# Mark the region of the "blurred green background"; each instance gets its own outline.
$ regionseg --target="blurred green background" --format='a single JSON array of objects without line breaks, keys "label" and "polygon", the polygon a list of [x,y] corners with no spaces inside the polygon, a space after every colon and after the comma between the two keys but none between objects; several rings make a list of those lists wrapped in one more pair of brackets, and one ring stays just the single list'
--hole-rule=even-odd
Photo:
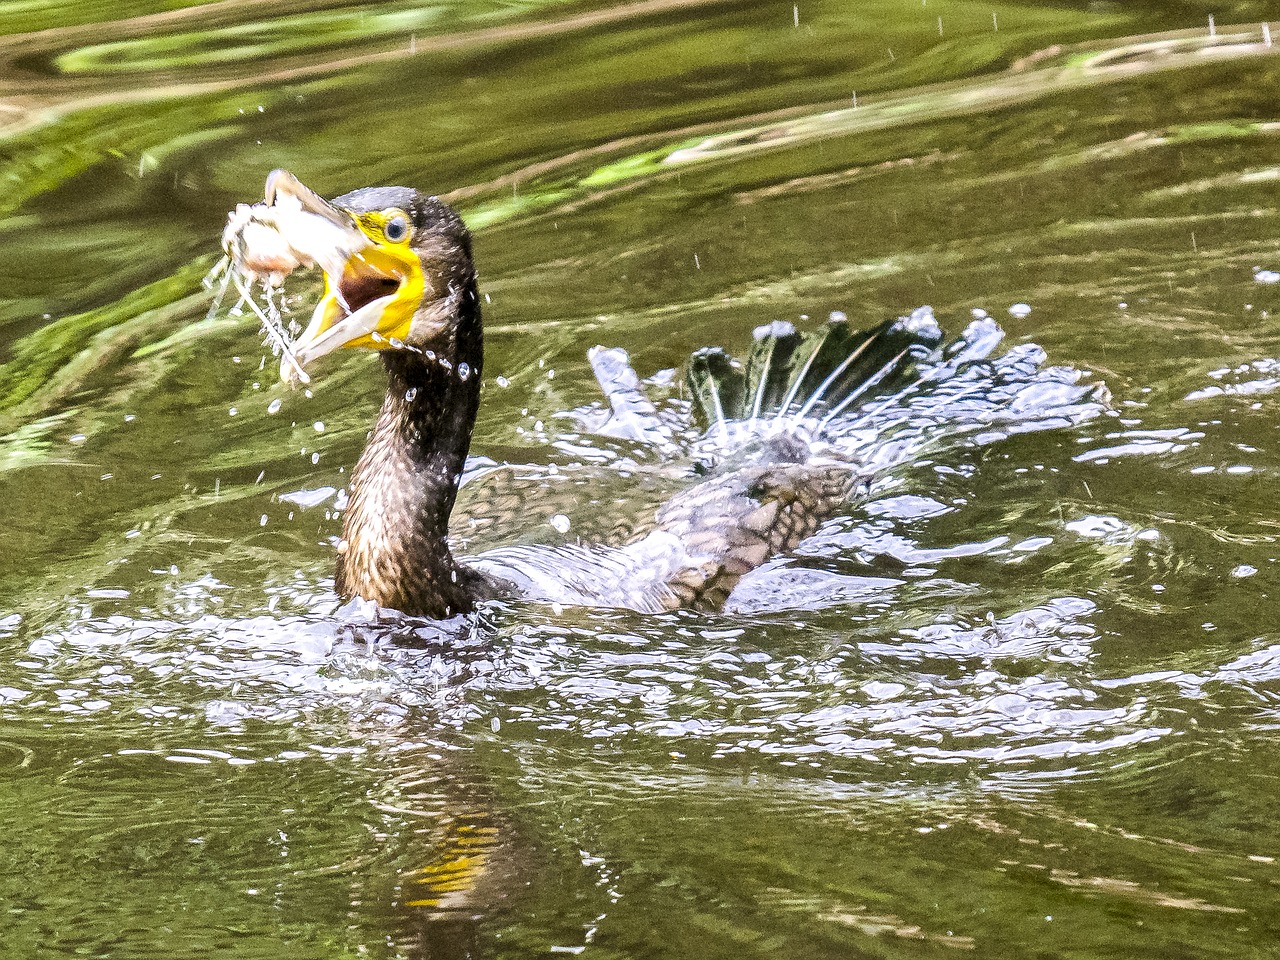
[{"label": "blurred green background", "polygon": [[[1275,517],[1277,344],[1280,28],[1273,3],[984,3],[971,0],[341,3],[32,3],[0,6],[0,517],[0,761],[2,956],[23,957],[819,957],[1263,957],[1279,937],[1276,735],[1280,689]],[[597,397],[584,352],[596,342],[626,347],[642,376],[673,366],[704,343],[744,349],[753,326],[775,319],[815,323],[834,309],[871,324],[928,303],[954,332],[978,309],[1112,391],[1112,414],[1091,423],[950,449],[884,477],[870,501],[785,565],[804,583],[838,575],[859,588],[741,614],[656,616],[498,604],[468,625],[369,632],[334,614],[331,542],[342,522],[332,506],[382,393],[375,359],[337,357],[311,393],[285,391],[254,321],[209,311],[201,279],[215,261],[225,211],[255,199],[275,166],[328,193],[401,182],[450,198],[475,230],[490,349],[474,454],[529,466],[518,515],[459,531],[468,549],[553,536],[548,518],[568,512],[579,531],[610,522],[629,486],[591,469],[563,412]],[[463,489],[461,509],[485,519],[486,495]]]}]

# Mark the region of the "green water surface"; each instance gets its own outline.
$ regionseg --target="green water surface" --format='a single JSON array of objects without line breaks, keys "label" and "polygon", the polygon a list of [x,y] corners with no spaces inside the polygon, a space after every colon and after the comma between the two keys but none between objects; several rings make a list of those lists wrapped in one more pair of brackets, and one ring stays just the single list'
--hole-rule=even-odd
[{"label": "green water surface", "polygon": [[[463,957],[735,958],[813,957],[1264,958],[1280,952],[1280,609],[1275,478],[1280,471],[1280,23],[1273,3],[890,0],[359,3],[10,2],[0,7],[0,636],[0,957],[206,958]],[[451,628],[352,628],[331,593],[335,503],[382,392],[378,362],[366,354],[332,358],[309,392],[285,390],[254,321],[209,311],[203,286],[227,210],[255,198],[276,166],[331,194],[374,183],[408,183],[450,198],[474,228],[490,344],[473,453],[532,469],[514,513],[463,489],[467,548],[558,537],[552,516],[605,528],[630,485],[595,477],[561,413],[597,398],[585,351],[597,342],[624,347],[645,376],[712,342],[742,349],[752,327],[775,319],[814,324],[834,309],[871,324],[928,303],[954,332],[978,309],[1111,391],[1108,415],[1077,425],[951,448],[882,477],[869,501],[783,565],[802,582],[838,575],[858,589],[737,614],[660,616],[502,604]]]}]

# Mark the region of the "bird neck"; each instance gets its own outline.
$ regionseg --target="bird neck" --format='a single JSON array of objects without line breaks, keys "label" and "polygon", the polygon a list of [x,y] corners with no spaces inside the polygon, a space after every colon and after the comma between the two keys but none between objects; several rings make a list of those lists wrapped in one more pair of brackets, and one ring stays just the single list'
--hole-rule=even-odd
[{"label": "bird neck", "polygon": [[451,331],[450,341],[422,351],[393,350],[382,354],[388,377],[387,393],[366,447],[352,473],[336,581],[337,592],[345,598],[359,596],[412,615],[443,619],[472,609],[473,575],[456,563],[447,543],[448,524],[469,446],[479,400],[482,351],[479,309],[474,296],[463,298],[472,316],[464,317]]}]

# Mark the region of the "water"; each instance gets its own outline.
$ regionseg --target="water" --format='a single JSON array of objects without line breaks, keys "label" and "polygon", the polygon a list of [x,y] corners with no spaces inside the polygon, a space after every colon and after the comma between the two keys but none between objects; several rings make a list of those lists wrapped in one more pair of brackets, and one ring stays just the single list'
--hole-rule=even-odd
[{"label": "water", "polygon": [[[1275,200],[1279,51],[1260,27],[1270,4],[1018,5],[886,0],[870,4],[351,4],[122,5],[107,24],[97,4],[9,5],[2,44],[0,481],[6,536],[0,563],[0,797],[7,827],[0,861],[3,956],[311,957],[744,956],[1267,956],[1280,933],[1275,749],[1280,689],[1274,497],[1280,251]],[[601,534],[679,485],[651,461],[618,476],[632,445],[590,436],[564,414],[596,399],[585,350],[596,343],[625,347],[642,376],[670,368],[708,342],[743,349],[752,326],[839,311],[871,323],[927,303],[953,333],[980,311],[1111,390],[1111,414],[979,444],[952,444],[890,471],[869,501],[775,572],[784,585],[734,613],[664,616],[498,604],[475,621],[417,629],[341,609],[329,591],[337,502],[382,388],[370,357],[335,357],[309,392],[283,390],[252,318],[206,320],[205,274],[225,215],[279,165],[331,195],[371,182],[406,182],[447,194],[475,226],[490,345],[474,454],[525,466],[464,489],[458,532],[469,548]]]}]

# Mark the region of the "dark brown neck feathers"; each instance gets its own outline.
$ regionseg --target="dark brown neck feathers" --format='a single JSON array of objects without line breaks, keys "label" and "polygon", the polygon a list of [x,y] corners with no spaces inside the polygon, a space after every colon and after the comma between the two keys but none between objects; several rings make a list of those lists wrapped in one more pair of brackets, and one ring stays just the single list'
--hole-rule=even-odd
[{"label": "dark brown neck feathers", "polygon": [[368,443],[352,473],[335,586],[344,599],[359,596],[405,613],[439,619],[470,611],[477,597],[476,574],[456,563],[447,544],[448,523],[468,450],[479,400],[482,351],[479,310],[473,287],[463,295],[457,325],[435,350],[395,350],[382,353],[388,376],[387,393]]}]

